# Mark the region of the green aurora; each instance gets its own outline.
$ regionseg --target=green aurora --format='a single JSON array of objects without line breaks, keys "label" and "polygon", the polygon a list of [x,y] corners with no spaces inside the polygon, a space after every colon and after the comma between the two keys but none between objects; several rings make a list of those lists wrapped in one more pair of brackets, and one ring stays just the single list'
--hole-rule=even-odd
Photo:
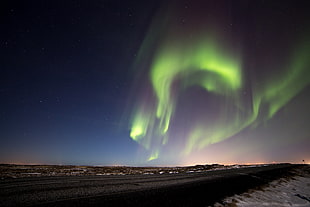
[{"label": "green aurora", "polygon": [[[309,40],[299,41],[292,50],[287,64],[278,63],[270,65],[270,67],[278,67],[277,73],[272,72],[266,77],[256,80],[245,73],[244,62],[241,49],[236,49],[235,45],[225,39],[225,35],[212,24],[207,24],[191,33],[191,39],[181,33],[171,32],[175,29],[167,15],[166,19],[161,12],[161,19],[157,18],[152,25],[141,48],[135,65],[144,65],[144,70],[148,70],[149,84],[151,85],[153,97],[151,102],[137,101],[130,125],[130,137],[150,152],[149,160],[153,160],[158,158],[163,147],[168,144],[174,134],[170,133],[181,94],[190,93],[192,87],[198,87],[208,93],[220,98],[223,102],[219,103],[220,109],[215,119],[210,121],[207,114],[203,114],[193,122],[184,135],[184,146],[179,153],[185,156],[196,150],[200,150],[211,144],[218,143],[236,135],[243,130],[254,128],[274,117],[277,113],[283,107],[308,85],[310,75],[308,67],[310,62],[309,54],[310,50]],[[145,63],[146,56],[148,56],[149,62]],[[141,97],[146,96],[142,92]]]}]

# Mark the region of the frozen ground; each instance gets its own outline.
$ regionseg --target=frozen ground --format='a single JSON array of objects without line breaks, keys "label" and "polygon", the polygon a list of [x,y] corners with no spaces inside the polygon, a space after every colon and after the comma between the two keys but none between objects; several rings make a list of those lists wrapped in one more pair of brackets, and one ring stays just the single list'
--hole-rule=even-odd
[{"label": "frozen ground", "polygon": [[230,206],[250,207],[263,206],[284,206],[282,207],[291,206],[295,207],[299,206],[306,207],[310,207],[310,164],[301,168],[294,169],[293,172],[296,175],[292,177],[287,177],[281,178],[270,183],[264,186],[257,189],[252,189],[245,193],[226,198],[222,204],[218,203],[214,205],[215,207]]},{"label": "frozen ground", "polygon": [[[202,166],[198,166],[178,168],[151,168],[115,167],[102,167],[98,168],[92,167],[70,166],[2,166],[2,179],[0,179],[0,206],[54,206],[138,206],[209,206],[230,196],[241,194],[249,189],[257,188],[280,178],[290,178],[292,174],[296,176],[297,172],[303,175],[304,171],[291,172],[293,169],[304,168],[304,166],[287,164],[277,164],[275,165],[246,166],[231,166],[227,168],[223,166]],[[300,194],[296,197],[302,199],[306,194],[301,194],[302,189],[294,194]],[[273,185],[283,185],[278,182]],[[262,206],[255,203],[254,206]],[[288,180],[284,179],[283,184]],[[229,202],[232,206],[235,203]]]},{"label": "frozen ground", "polygon": [[181,167],[139,167],[117,166],[84,166],[62,165],[22,165],[4,164],[0,164],[0,178],[1,180],[13,178],[34,177],[40,177],[63,176],[98,176],[121,175],[137,175],[168,174],[189,173],[200,172],[204,172],[212,170],[222,170],[235,168],[239,168],[256,167],[256,165],[227,165],[227,166],[215,164],[209,165],[201,165]]}]

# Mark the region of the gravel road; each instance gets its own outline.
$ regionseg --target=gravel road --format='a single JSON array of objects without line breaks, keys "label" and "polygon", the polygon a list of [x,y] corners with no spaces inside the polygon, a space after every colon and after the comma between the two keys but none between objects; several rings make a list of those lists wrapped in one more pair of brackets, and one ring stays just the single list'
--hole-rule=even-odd
[{"label": "gravel road", "polygon": [[228,196],[245,192],[247,189],[257,187],[267,183],[277,178],[291,175],[290,170],[301,165],[282,164],[266,166],[209,171],[207,172],[172,174],[150,175],[121,175],[97,176],[36,177],[7,179],[0,181],[0,206],[207,206],[219,201]]}]

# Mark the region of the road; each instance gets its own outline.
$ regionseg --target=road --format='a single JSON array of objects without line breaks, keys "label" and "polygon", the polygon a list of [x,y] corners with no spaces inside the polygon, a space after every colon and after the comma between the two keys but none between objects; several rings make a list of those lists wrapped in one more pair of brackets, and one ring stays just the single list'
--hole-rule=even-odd
[{"label": "road", "polygon": [[290,169],[301,166],[288,164],[280,164],[261,167],[255,167],[220,170],[196,173],[144,175],[121,175],[99,176],[77,176],[55,177],[35,177],[11,179],[7,179],[0,181],[0,206],[206,206],[211,205],[215,202],[220,201],[225,197],[244,192],[249,189],[257,187],[267,183],[279,177],[291,175]]}]

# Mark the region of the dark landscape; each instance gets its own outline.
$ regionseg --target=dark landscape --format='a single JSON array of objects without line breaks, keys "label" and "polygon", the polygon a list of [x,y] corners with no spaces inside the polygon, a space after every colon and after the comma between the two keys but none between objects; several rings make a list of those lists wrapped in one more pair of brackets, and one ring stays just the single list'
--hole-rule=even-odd
[{"label": "dark landscape", "polygon": [[112,206],[211,206],[229,196],[242,193],[250,189],[258,188],[278,178],[284,177],[288,179],[294,175],[292,170],[299,168],[310,170],[308,165],[285,164],[273,164],[271,165],[251,165],[245,166],[200,165],[189,167],[168,167],[164,168],[158,167],[97,167],[59,166],[37,165],[33,166],[21,165],[1,165],[1,171],[0,194],[1,197],[0,206]]}]

